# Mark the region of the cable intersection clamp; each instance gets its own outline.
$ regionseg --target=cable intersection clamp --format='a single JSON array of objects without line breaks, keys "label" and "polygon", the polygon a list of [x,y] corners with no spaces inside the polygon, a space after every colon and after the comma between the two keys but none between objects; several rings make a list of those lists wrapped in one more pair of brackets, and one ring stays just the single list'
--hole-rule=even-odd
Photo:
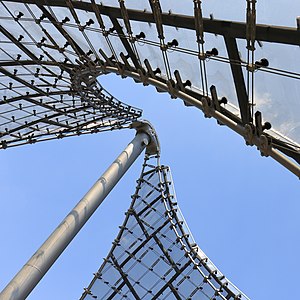
[{"label": "cable intersection clamp", "polygon": [[251,123],[245,125],[245,128],[244,137],[246,141],[246,144],[251,146],[256,145],[262,156],[269,156],[272,148],[272,138],[268,135],[264,133],[264,130],[268,130],[272,127],[270,123],[268,122],[262,123],[262,116],[261,112],[257,111],[255,114],[255,125]]}]

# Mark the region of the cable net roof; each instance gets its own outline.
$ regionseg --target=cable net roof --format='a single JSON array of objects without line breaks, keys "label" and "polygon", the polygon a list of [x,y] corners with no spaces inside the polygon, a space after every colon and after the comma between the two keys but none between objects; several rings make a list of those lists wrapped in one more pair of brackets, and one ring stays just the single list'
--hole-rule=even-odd
[{"label": "cable net roof", "polygon": [[130,207],[126,214],[125,220],[116,239],[113,243],[112,249],[92,281],[80,299],[192,299],[249,299],[234,286],[213,264],[194,241],[178,206],[169,167],[151,165],[146,161]]},{"label": "cable net roof", "polygon": [[71,41],[73,37],[68,38],[68,34],[62,26],[56,24],[58,20],[52,9],[36,5],[29,5],[21,3],[12,3],[8,1],[2,1],[0,12],[0,72],[1,76],[0,91],[0,147],[4,148],[25,143],[34,143],[40,140],[65,137],[71,135],[77,135],[121,128],[135,120],[141,116],[141,110],[125,104],[115,98],[100,85],[94,75],[91,67],[82,67],[85,53],[77,43]]},{"label": "cable net roof", "polygon": [[[1,1],[0,18],[0,148],[52,138],[60,138],[70,135],[97,132],[103,130],[121,128],[141,116],[141,111],[115,99],[97,83],[97,76],[112,72],[124,77],[129,76],[145,85],[152,84],[160,91],[168,92],[172,98],[182,98],[186,105],[201,106],[207,116],[215,116],[211,111],[219,112],[230,120],[243,127],[250,123],[250,134],[259,137],[263,134],[267,137],[268,143],[299,162],[300,158],[299,145],[300,140],[299,103],[300,29],[300,21],[295,14],[300,11],[300,4],[296,1],[290,1],[284,6],[266,1],[226,1],[226,8],[220,0],[209,1],[125,0],[83,1],[59,0],[52,1],[34,0],[16,1]],[[192,97],[195,102],[187,101],[188,97]]]}]

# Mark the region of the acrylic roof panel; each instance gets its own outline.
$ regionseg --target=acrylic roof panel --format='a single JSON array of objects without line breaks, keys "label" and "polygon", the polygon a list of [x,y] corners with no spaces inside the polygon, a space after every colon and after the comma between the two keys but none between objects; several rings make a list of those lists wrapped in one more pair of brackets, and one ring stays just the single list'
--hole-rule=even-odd
[{"label": "acrylic roof panel", "polygon": [[[70,135],[97,132],[121,127],[141,116],[141,111],[121,103],[101,87],[97,81],[86,83],[78,79],[83,68],[77,73],[79,56],[90,49],[86,41],[91,39],[96,40],[94,36],[84,39],[76,27],[64,28],[54,25],[56,21],[67,17],[72,19],[72,15],[67,9],[49,8],[49,11],[42,7],[30,4],[12,3],[8,1],[1,4],[0,20],[1,42],[0,52],[1,64],[0,68],[1,74],[1,101],[0,126],[1,148],[27,143],[33,143],[40,140],[55,138],[60,138]],[[86,19],[86,14],[82,12],[78,15],[83,19]]]},{"label": "acrylic roof panel", "polygon": [[[254,114],[259,111],[262,116],[262,125],[268,120],[273,129],[264,131],[275,147],[299,162],[300,125],[298,115],[300,108],[299,96],[300,86],[300,31],[296,26],[296,18],[300,11],[300,3],[293,1],[283,6],[277,1],[271,4],[266,1],[227,1],[225,6],[223,1],[217,0],[194,1],[190,0],[178,1],[163,0],[159,1],[119,1],[115,0],[95,1],[70,1],[58,0],[49,2],[41,0],[2,1],[0,12],[0,71],[1,75],[0,100],[0,129],[2,148],[22,143],[35,141],[50,137],[61,137],[78,133],[90,132],[85,126],[98,119],[119,123],[119,127],[139,117],[141,112],[115,100],[112,113],[107,107],[111,106],[110,97],[101,96],[102,88],[96,82],[96,77],[102,73],[115,72],[124,76],[130,76],[149,85],[149,76],[165,85],[172,97],[180,91],[200,101],[206,98],[210,105],[238,124],[260,126]],[[221,105],[210,103],[216,91]],[[103,105],[95,107],[95,102],[100,101]],[[99,129],[102,125],[98,122],[93,125]]]},{"label": "acrylic roof panel", "polygon": [[242,299],[249,299],[231,283],[213,264],[196,244],[178,207],[173,184],[169,168],[165,166],[154,166],[153,161],[149,162],[146,158],[142,174],[140,178],[130,207],[126,214],[125,220],[116,239],[115,239],[111,250],[90,284],[80,299],[166,299],[213,299],[217,300]]}]

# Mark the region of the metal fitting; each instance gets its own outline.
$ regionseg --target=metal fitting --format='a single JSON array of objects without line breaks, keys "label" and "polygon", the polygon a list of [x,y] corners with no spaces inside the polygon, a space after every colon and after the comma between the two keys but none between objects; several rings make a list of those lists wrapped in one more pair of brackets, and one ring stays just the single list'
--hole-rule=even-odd
[{"label": "metal fitting", "polygon": [[210,105],[209,99],[205,97],[202,97],[201,100],[203,108],[203,111],[205,118],[210,118],[212,117],[211,112],[212,114],[212,109]]},{"label": "metal fitting", "polygon": [[260,150],[262,156],[268,157],[270,155],[271,149],[272,147],[270,142],[267,136],[263,134],[260,137],[258,149]]},{"label": "metal fitting", "polygon": [[245,130],[244,137],[247,145],[253,146],[254,145],[254,141],[255,129],[253,124],[246,124],[245,126]]},{"label": "metal fitting", "polygon": [[142,82],[144,86],[148,86],[149,85],[148,81],[148,77],[145,71],[143,70],[145,69],[138,69],[137,71],[140,77],[140,81]]},{"label": "metal fitting", "polygon": [[159,155],[160,153],[160,146],[158,138],[156,132],[154,128],[150,122],[146,120],[138,120],[140,121],[136,121],[131,124],[130,127],[136,130],[138,134],[142,132],[147,134],[150,138],[150,143],[147,144],[146,149],[146,154],[151,155],[155,155],[155,154]]}]

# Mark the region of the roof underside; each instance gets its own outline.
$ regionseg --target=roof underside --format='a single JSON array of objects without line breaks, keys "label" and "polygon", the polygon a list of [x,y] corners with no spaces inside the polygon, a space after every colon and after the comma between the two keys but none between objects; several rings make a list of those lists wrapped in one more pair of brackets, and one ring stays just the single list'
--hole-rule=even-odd
[{"label": "roof underside", "polygon": [[100,299],[104,300],[111,299],[156,299],[160,300],[183,299],[245,300],[249,299],[228,280],[214,265],[196,244],[178,207],[171,175],[169,167],[156,165],[153,158],[150,162],[146,159],[131,205],[126,214],[125,220],[116,239],[114,240],[112,248],[87,288],[80,299]]},{"label": "roof underside", "polygon": [[[129,76],[130,72],[138,75],[137,81],[146,82],[150,77],[166,85],[171,96],[176,97],[178,91],[190,96],[200,102],[206,98],[210,107],[242,126],[250,123],[256,136],[264,132],[273,146],[299,162],[300,125],[298,116],[299,102],[299,60],[300,32],[297,28],[272,25],[257,25],[259,20],[268,21],[272,18],[260,18],[260,6],[255,6],[255,0],[236,5],[231,12],[221,8],[217,1],[181,1],[175,5],[169,1],[73,1],[69,0],[39,1],[1,1],[0,20],[0,147],[3,148],[42,140],[122,128],[141,116],[141,111],[121,102],[105,91],[97,81],[98,75],[116,70],[118,74]],[[290,25],[290,16],[285,16],[284,25]],[[272,124],[271,131],[265,125],[266,120]],[[224,18],[216,19],[216,15]]]}]

